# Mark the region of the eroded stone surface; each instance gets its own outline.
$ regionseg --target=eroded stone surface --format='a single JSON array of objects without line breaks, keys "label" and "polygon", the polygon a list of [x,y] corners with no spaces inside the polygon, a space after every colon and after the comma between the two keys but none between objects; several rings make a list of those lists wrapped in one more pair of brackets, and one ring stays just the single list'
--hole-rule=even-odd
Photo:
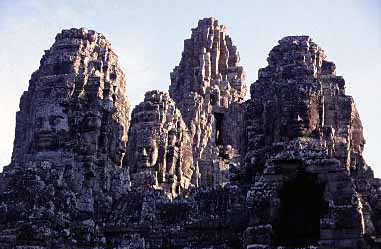
[{"label": "eroded stone surface", "polygon": [[109,42],[99,33],[82,29],[65,30],[58,34],[52,48],[45,52],[39,69],[32,75],[28,91],[23,94],[17,116],[16,134],[12,162],[0,175],[0,248],[38,249],[57,248],[116,248],[249,249],[310,248],[331,249],[380,248],[381,226],[381,180],[376,178],[362,156],[365,142],[360,119],[352,98],[345,94],[345,80],[335,73],[335,64],[326,60],[325,52],[307,36],[284,37],[270,52],[267,67],[259,70],[258,80],[250,86],[251,98],[244,102],[246,88],[237,50],[225,30],[213,17],[200,20],[197,28],[193,29],[191,38],[185,41],[182,59],[172,73],[169,94],[159,91],[149,91],[142,102],[134,108],[129,126],[129,106],[125,93],[125,80]]},{"label": "eroded stone surface", "polygon": [[[184,41],[184,49],[180,63],[171,74],[171,84],[168,91],[180,110],[191,134],[193,145],[193,158],[200,168],[201,176],[201,184],[207,186],[215,186],[228,182],[228,173],[230,160],[225,160],[223,155],[227,153],[234,157],[238,157],[242,146],[242,118],[243,103],[246,92],[245,73],[243,67],[239,65],[240,59],[237,48],[229,37],[225,26],[219,24],[215,18],[206,18],[199,21],[198,26],[192,30],[191,38]],[[235,165],[240,160],[235,160]]]},{"label": "eroded stone surface", "polygon": [[32,74],[28,90],[23,95],[20,102],[20,110],[17,114],[15,141],[11,164],[3,169],[0,199],[3,218],[1,224],[0,240],[1,248],[13,248],[17,246],[21,248],[32,248],[34,244],[42,246],[34,248],[48,248],[77,247],[91,245],[106,245],[102,234],[103,220],[111,208],[113,199],[129,189],[128,170],[120,168],[125,151],[129,121],[129,105],[125,92],[125,77],[118,64],[118,58],[103,35],[92,30],[80,29],[69,29],[58,34],[52,47],[42,57],[39,69]]},{"label": "eroded stone surface", "polygon": [[152,186],[163,189],[171,196],[177,196],[181,191],[181,189],[188,189],[191,184],[193,188],[198,186],[198,180],[196,175],[192,178],[195,169],[193,163],[192,150],[192,146],[188,130],[183,120],[180,112],[176,107],[174,102],[167,93],[158,91],[150,91],[145,94],[144,101],[135,107],[132,113],[128,147],[126,157],[125,167],[128,167],[130,171],[133,185],[138,186]]},{"label": "eroded stone surface", "polygon": [[[251,87],[251,97],[246,114],[247,134],[246,161],[243,174],[244,182],[252,182],[247,195],[247,203],[253,214],[250,227],[246,231],[248,244],[301,246],[318,245],[322,248],[366,248],[364,234],[370,235],[380,233],[375,230],[373,222],[378,222],[370,213],[369,199],[378,199],[375,194],[369,198],[369,191],[359,187],[360,182],[367,186],[375,181],[371,169],[366,165],[362,156],[364,142],[361,123],[352,98],[345,94],[345,83],[342,77],[336,76],[334,63],[325,60],[324,51],[307,36],[290,36],[282,39],[270,52],[267,67],[259,70],[258,79]],[[292,192],[287,193],[288,186],[292,186]],[[300,179],[311,180],[302,184]],[[303,192],[310,184],[310,191]],[[320,195],[320,201],[312,205],[308,203],[315,203]],[[310,194],[316,196],[310,200]],[[293,198],[293,194],[300,197]]]}]

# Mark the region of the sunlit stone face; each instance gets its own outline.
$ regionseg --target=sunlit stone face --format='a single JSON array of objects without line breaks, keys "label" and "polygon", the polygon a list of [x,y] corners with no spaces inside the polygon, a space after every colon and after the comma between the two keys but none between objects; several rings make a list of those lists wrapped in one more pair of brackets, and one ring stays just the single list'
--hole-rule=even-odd
[{"label": "sunlit stone face", "polygon": [[303,137],[307,137],[311,135],[313,131],[315,131],[318,127],[319,119],[319,115],[316,102],[302,101],[304,102],[290,102],[283,107],[283,115],[286,121],[286,127],[287,137],[291,138]]},{"label": "sunlit stone face", "polygon": [[148,141],[144,141],[137,146],[136,150],[137,168],[139,169],[150,168],[155,166],[157,162],[158,158],[158,147],[157,143],[155,139],[151,138],[152,139],[148,139]]},{"label": "sunlit stone face", "polygon": [[123,157],[125,153],[126,147],[126,143],[123,141],[118,140],[113,143],[110,149],[111,154],[111,160],[119,166],[120,165],[121,165]]},{"label": "sunlit stone face", "polygon": [[168,134],[168,138],[166,150],[167,156],[167,165],[171,165],[175,160],[178,156],[177,154],[179,150],[179,147],[177,143],[178,139],[178,131],[175,129],[171,129]]},{"label": "sunlit stone face", "polygon": [[165,178],[169,181],[167,182],[173,182],[176,169],[176,163],[179,157],[180,149],[177,142],[178,140],[178,132],[175,128],[170,130],[168,134],[168,138],[166,150],[166,164],[167,170]]},{"label": "sunlit stone face", "polygon": [[172,147],[176,146],[177,140],[177,131],[174,129],[172,129],[168,134],[168,146]]},{"label": "sunlit stone face", "polygon": [[122,161],[126,151],[126,143],[123,139],[123,128],[121,127],[115,127],[114,133],[113,134],[110,138],[109,145],[109,156],[112,161],[118,166],[121,166]]},{"label": "sunlit stone face", "polygon": [[62,106],[51,104],[50,104],[39,107],[34,116],[33,131],[32,130],[33,148],[36,151],[45,151],[54,150],[58,149],[65,136],[69,130],[68,117],[64,110]]}]

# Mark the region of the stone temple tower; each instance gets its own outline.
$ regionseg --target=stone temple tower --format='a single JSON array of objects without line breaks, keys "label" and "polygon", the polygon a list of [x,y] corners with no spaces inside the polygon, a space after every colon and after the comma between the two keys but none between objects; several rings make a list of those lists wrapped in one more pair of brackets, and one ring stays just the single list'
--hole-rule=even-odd
[{"label": "stone temple tower", "polygon": [[143,101],[135,107],[129,120],[130,106],[125,93],[125,76],[119,66],[118,59],[109,42],[101,33],[84,29],[64,30],[58,34],[52,47],[44,53],[38,70],[33,73],[27,90],[22,96],[16,122],[16,133],[11,164],[0,174],[0,249],[98,249],[102,248],[135,249],[313,249],[381,249],[381,180],[376,178],[362,156],[365,142],[361,121],[352,97],[345,94],[345,80],[336,74],[336,64],[327,60],[325,53],[309,36],[289,36],[282,39],[269,53],[267,66],[258,71],[258,80],[250,86],[250,99],[244,100],[246,91],[244,70],[239,64],[239,55],[224,27],[213,18],[206,18],[199,21],[190,38],[185,41],[181,61],[171,74],[169,93],[155,90],[146,93]]},{"label": "stone temple tower", "polygon": [[168,91],[180,110],[191,134],[193,145],[193,157],[201,172],[201,184],[210,186],[222,184],[228,182],[227,173],[232,162],[238,163],[243,139],[241,129],[243,104],[246,93],[245,74],[243,67],[239,65],[240,59],[237,48],[229,37],[225,26],[219,24],[215,18],[206,18],[199,21],[198,26],[192,30],[191,38],[185,40],[180,64],[176,66],[171,74],[171,84]]},{"label": "stone temple tower", "polygon": [[[99,214],[111,207],[113,198],[129,188],[128,172],[121,167],[126,145],[129,122],[129,105],[125,90],[125,76],[119,67],[118,59],[109,42],[102,34],[91,30],[74,29],[64,30],[57,35],[53,45],[42,57],[39,68],[31,76],[28,89],[22,96],[20,102],[20,110],[17,114],[14,147],[11,164],[5,168],[0,178],[2,212],[3,216],[1,234],[2,241],[9,233],[17,234],[6,243],[14,243],[25,240],[32,244],[42,240],[62,246],[70,240],[79,241],[85,244],[99,236],[94,228],[101,229],[102,223]],[[56,241],[58,234],[65,234],[69,236],[65,242]],[[83,222],[90,224],[91,228],[84,228]],[[1,244],[0,248],[9,248]]]},{"label": "stone temple tower", "polygon": [[327,61],[323,50],[307,36],[290,36],[282,39],[269,53],[268,66],[259,70],[258,80],[251,85],[251,96],[245,116],[246,124],[246,161],[243,174],[250,177],[251,187],[247,194],[247,204],[253,213],[246,234],[248,243],[260,245],[285,246],[297,246],[318,245],[322,248],[366,248],[364,237],[379,234],[379,207],[377,203],[379,199],[379,180],[374,178],[372,171],[366,164],[361,154],[363,149],[364,141],[360,119],[352,98],[345,94],[345,82],[343,78],[336,75],[334,63]]}]

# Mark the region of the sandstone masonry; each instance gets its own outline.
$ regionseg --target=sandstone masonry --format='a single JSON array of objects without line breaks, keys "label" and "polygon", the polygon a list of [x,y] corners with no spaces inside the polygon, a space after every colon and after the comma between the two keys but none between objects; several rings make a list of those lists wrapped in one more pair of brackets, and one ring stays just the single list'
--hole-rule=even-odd
[{"label": "sandstone masonry", "polygon": [[268,66],[259,70],[257,81],[250,85],[250,99],[246,100],[245,70],[239,64],[239,54],[224,26],[214,18],[201,19],[185,42],[181,60],[170,75],[169,93],[155,90],[146,93],[143,101],[133,108],[130,119],[130,107],[126,94],[126,80],[110,44],[101,33],[84,29],[64,30],[58,34],[52,47],[44,53],[37,71],[32,74],[28,89],[22,96],[16,122],[16,133],[11,164],[0,174],[0,248],[35,249],[71,248],[86,249],[106,248],[141,249],[169,248],[180,249],[278,249],[282,248],[357,249],[381,248],[381,180],[376,178],[362,156],[365,142],[361,121],[352,97],[345,94],[345,80],[336,75],[336,65],[326,59],[325,52],[308,36],[287,36],[268,53]]}]

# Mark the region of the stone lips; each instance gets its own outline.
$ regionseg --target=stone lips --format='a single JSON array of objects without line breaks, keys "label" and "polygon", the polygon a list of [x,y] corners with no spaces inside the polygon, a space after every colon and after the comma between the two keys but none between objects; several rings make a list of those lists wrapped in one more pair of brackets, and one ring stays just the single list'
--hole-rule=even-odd
[{"label": "stone lips", "polygon": [[250,88],[251,98],[244,102],[246,90],[244,69],[239,65],[239,55],[223,25],[213,18],[204,18],[192,32],[191,38],[186,40],[180,64],[172,72],[169,92],[149,91],[142,102],[132,110],[131,123],[128,117],[130,106],[125,95],[125,77],[107,39],[100,33],[83,29],[62,30],[51,49],[46,51],[38,70],[32,74],[28,90],[23,94],[17,116],[16,133],[12,162],[0,175],[0,247],[37,249],[58,248],[251,248],[379,248],[378,240],[381,236],[381,184],[362,157],[365,142],[360,119],[352,98],[345,94],[345,80],[336,74],[335,64],[326,60],[325,52],[307,36],[284,37],[270,52],[267,67],[259,70],[258,79]]}]

